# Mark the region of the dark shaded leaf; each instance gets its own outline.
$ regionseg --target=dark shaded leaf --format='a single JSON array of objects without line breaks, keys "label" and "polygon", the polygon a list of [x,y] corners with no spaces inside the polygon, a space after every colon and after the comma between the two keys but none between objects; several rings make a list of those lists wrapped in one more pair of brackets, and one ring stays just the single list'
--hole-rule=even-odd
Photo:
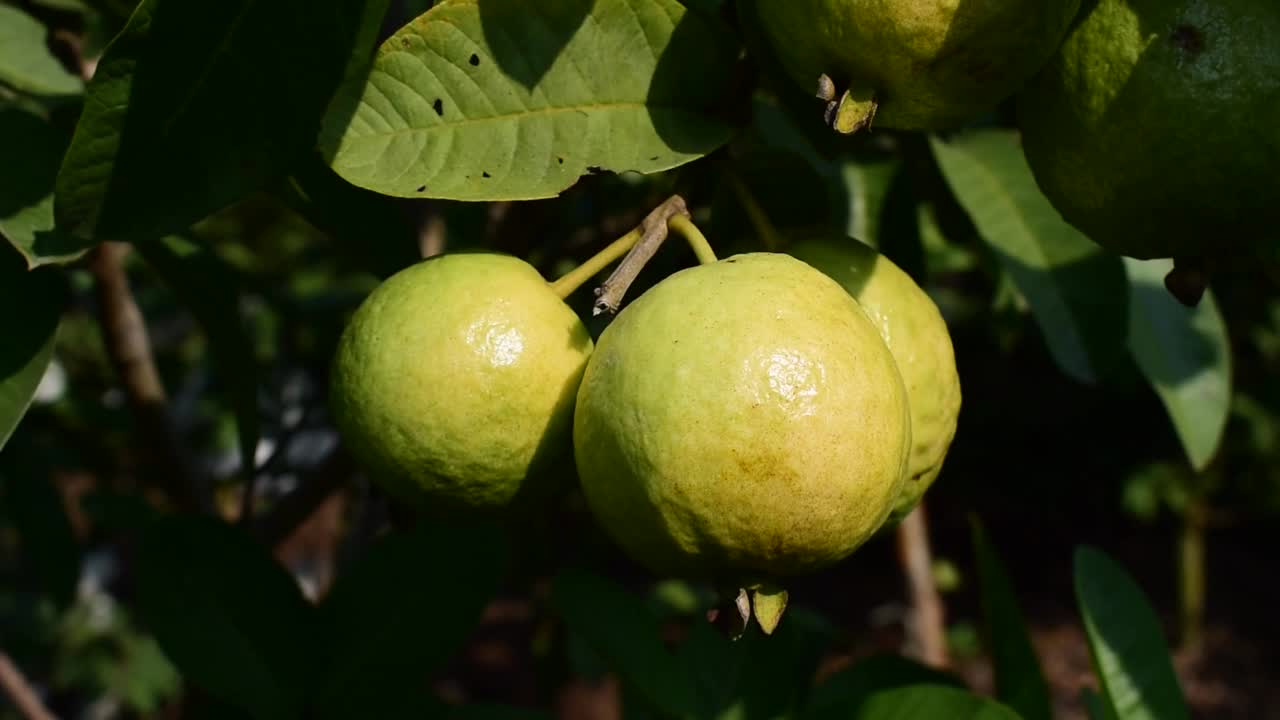
[{"label": "dark shaded leaf", "polygon": [[0,344],[0,450],[4,446],[27,411],[52,356],[58,326],[66,300],[66,288],[62,274],[50,269],[31,271],[25,270],[16,254],[0,247],[0,325],[3,329],[5,339]]},{"label": "dark shaded leaf", "polygon": [[849,720],[918,720],[936,718],[950,720],[1020,720],[1017,713],[993,700],[966,691],[944,686],[926,685],[913,685],[873,694],[853,712],[845,716]]},{"label": "dark shaded leaf", "polygon": [[566,571],[555,580],[552,590],[552,602],[570,629],[581,636],[590,646],[620,677],[624,683],[638,692],[648,705],[669,716],[686,716],[697,706],[696,691],[692,680],[662,644],[657,621],[642,600],[607,580],[578,571]]},{"label": "dark shaded leaf", "polygon": [[328,665],[321,683],[316,712],[327,718],[402,717],[391,709],[413,702],[431,673],[450,659],[474,627],[482,611],[495,594],[506,563],[501,531],[485,524],[451,525],[424,521],[414,529],[394,533],[375,542],[338,581],[321,606],[329,644]]},{"label": "dark shaded leaf", "polygon": [[363,28],[380,20],[388,0],[340,0],[318,4],[297,0],[206,2],[165,2],[144,0],[106,51],[87,90],[86,106],[58,175],[54,207],[58,228],[86,239],[147,240],[185,229],[188,225],[285,175],[290,165],[312,147],[322,111],[353,64],[350,59],[364,54],[357,41],[373,39]]},{"label": "dark shaded leaf", "polygon": [[366,85],[342,93],[326,115],[320,146],[339,175],[355,185],[393,196],[469,200],[512,200],[551,197],[574,184],[580,176],[601,170],[648,173],[673,168],[707,154],[727,141],[732,130],[723,115],[738,47],[732,35],[714,19],[688,10],[674,0],[566,0],[534,4],[519,0],[488,0],[477,3],[441,3],[400,30],[382,44]]},{"label": "dark shaded leaf", "polygon": [[1084,622],[1095,670],[1102,684],[1105,699],[1118,720],[1182,720],[1189,716],[1158,619],[1145,595],[1123,568],[1101,551],[1087,546],[1077,548],[1074,559],[1074,578],[1077,600]]},{"label": "dark shaded leaf", "polygon": [[973,516],[970,523],[980,585],[983,615],[996,683],[996,697],[1019,713],[1027,720],[1052,720],[1052,707],[1048,685],[1033,647],[1016,594],[1001,560],[979,520]]},{"label": "dark shaded leaf", "polygon": [[1119,257],[1107,253],[1063,220],[1035,183],[1013,131],[991,130],[969,133],[949,143],[931,139],[934,154],[951,189],[1028,303],[1060,368],[1079,381],[1091,384],[1114,374],[1126,366],[1124,349],[1126,286],[1123,266]]},{"label": "dark shaded leaf", "polygon": [[223,396],[227,397],[237,420],[238,438],[241,452],[242,472],[251,474],[260,432],[260,422],[257,403],[257,367],[253,347],[240,315],[239,282],[234,269],[214,253],[184,238],[170,236],[158,241],[137,244],[138,251],[193,314],[206,334],[219,379],[224,385]]},{"label": "dark shaded leaf", "polygon": [[314,675],[318,635],[314,608],[306,602],[293,578],[273,559],[272,555],[243,532],[213,518],[197,516],[171,516],[159,518],[143,532],[138,559],[138,610],[165,653],[187,680],[216,699],[261,720],[283,720],[303,717],[310,682]]},{"label": "dark shaded leaf", "polygon": [[[958,678],[897,655],[877,655],[859,661],[850,667],[834,674],[814,690],[800,717],[804,720],[844,720],[876,693],[900,687],[925,684],[929,685],[963,687]],[[918,717],[934,717],[927,714]]]},{"label": "dark shaded leaf", "polygon": [[56,174],[67,140],[55,129],[40,117],[15,109],[0,109],[0,157],[5,158],[0,170],[0,232],[24,257],[29,269],[48,263],[68,262],[81,256],[93,243],[54,230],[53,193]]}]

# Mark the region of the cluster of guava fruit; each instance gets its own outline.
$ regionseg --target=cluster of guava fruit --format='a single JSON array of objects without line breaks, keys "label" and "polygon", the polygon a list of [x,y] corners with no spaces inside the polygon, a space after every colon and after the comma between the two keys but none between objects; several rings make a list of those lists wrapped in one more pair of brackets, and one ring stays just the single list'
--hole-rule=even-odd
[{"label": "cluster of guava fruit", "polygon": [[682,270],[659,282],[623,308],[593,344],[583,324],[534,268],[518,258],[488,253],[445,255],[423,261],[387,279],[356,309],[339,343],[331,375],[331,407],[349,450],[390,495],[424,510],[475,512],[536,511],[572,472],[556,471],[556,458],[571,455],[586,503],[603,529],[633,558],[657,573],[711,579],[744,587],[823,568],[847,556],[889,521],[910,512],[937,475],[955,432],[961,397],[950,338],[938,308],[908,276],[875,250],[848,237],[801,238],[788,253],[748,253]]},{"label": "cluster of guava fruit", "polygon": [[953,129],[979,119],[1008,99],[1014,102],[1026,156],[1039,186],[1064,218],[1109,251],[1138,258],[1173,257],[1193,264],[1247,258],[1264,242],[1276,242],[1280,208],[1275,170],[1280,162],[1280,2],[1274,0],[741,0],[739,5],[752,11],[768,49],[794,81],[826,102],[826,122],[845,134],[871,127],[924,132]]}]

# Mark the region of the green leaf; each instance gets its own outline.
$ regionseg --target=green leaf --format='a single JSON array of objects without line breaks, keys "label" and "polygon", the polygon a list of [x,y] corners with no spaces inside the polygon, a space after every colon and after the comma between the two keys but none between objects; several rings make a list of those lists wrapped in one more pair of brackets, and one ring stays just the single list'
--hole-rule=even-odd
[{"label": "green leaf", "polygon": [[20,91],[37,95],[54,96],[79,94],[83,89],[83,83],[78,76],[68,71],[50,51],[46,43],[47,29],[41,22],[13,6],[5,4],[0,6],[0,83],[7,84]]},{"label": "green leaf", "polygon": [[312,147],[320,117],[347,70],[365,26],[380,19],[387,0],[337,0],[318,5],[307,0],[172,2],[144,0],[108,47],[87,90],[86,104],[57,179],[54,208],[58,226],[82,238],[124,240],[151,239],[175,232],[285,175],[290,165]]},{"label": "green leaf", "polygon": [[66,145],[66,139],[43,119],[16,109],[0,109],[0,156],[6,159],[0,171],[0,232],[25,258],[29,269],[45,264],[67,262],[78,258],[93,244],[54,230],[53,203],[53,188],[58,165]]},{"label": "green leaf", "polygon": [[582,175],[600,170],[648,173],[672,168],[706,155],[727,141],[732,130],[723,115],[738,47],[731,34],[713,18],[687,10],[675,0],[565,0],[531,3],[520,0],[441,3],[401,29],[382,44],[367,83],[339,96],[325,118],[320,144],[334,169],[350,183],[392,196],[470,200],[512,200],[550,197],[571,186]]},{"label": "green leaf", "polygon": [[161,518],[144,530],[139,546],[137,600],[142,619],[154,634],[167,657],[178,667],[185,680],[217,699],[262,720],[283,720],[303,717],[309,680],[313,677],[318,636],[314,608],[304,599],[295,581],[270,554],[242,531],[213,518],[198,516],[170,516]]},{"label": "green leaf", "polygon": [[1174,299],[1164,286],[1163,277],[1173,268],[1170,260],[1143,261],[1125,258],[1130,287],[1128,347],[1141,371],[1161,399],[1192,464],[1198,471],[1206,468],[1219,448],[1230,411],[1231,397],[1231,349],[1226,327],[1213,295],[1207,292],[1196,308],[1187,308]]},{"label": "green leaf", "polygon": [[158,241],[137,244],[138,251],[194,315],[206,334],[219,380],[227,385],[225,393],[236,417],[242,473],[252,473],[260,431],[260,421],[257,403],[257,365],[252,344],[240,315],[239,281],[234,269],[211,251],[183,238],[171,236]]},{"label": "green leaf", "polygon": [[5,336],[0,345],[0,450],[4,446],[27,411],[52,356],[57,330],[66,299],[66,288],[61,274],[51,269],[26,271],[16,256],[0,247],[0,325]]},{"label": "green leaf", "polygon": [[393,717],[377,708],[404,707],[396,698],[411,695],[421,686],[423,678],[450,659],[478,621],[482,611],[495,594],[506,563],[501,531],[485,525],[456,526],[425,522],[411,530],[394,533],[379,540],[341,576],[322,605],[323,632],[329,639],[328,663],[316,708],[322,718]]},{"label": "green leaf", "polygon": [[1126,279],[1120,258],[1106,252],[1064,221],[1038,189],[1013,131],[994,130],[969,133],[949,143],[931,139],[934,154],[950,187],[1029,304],[1056,362],[1065,372],[1080,382],[1093,383],[1113,374],[1124,365]]},{"label": "green leaf", "polygon": [[983,616],[988,635],[996,686],[996,697],[1018,712],[1027,720],[1052,720],[1052,705],[1048,686],[1033,646],[1014,590],[1000,557],[979,520],[975,516],[970,522],[980,584]]},{"label": "green leaf", "polygon": [[[853,709],[859,707],[875,694],[890,689],[914,685],[963,686],[956,677],[920,664],[897,655],[873,655],[857,662],[852,666],[834,674],[814,690],[801,716],[802,720],[842,720],[848,717]],[[927,714],[919,717],[932,717]]]},{"label": "green leaf", "polygon": [[650,706],[669,716],[687,716],[696,705],[696,692],[691,679],[662,644],[658,623],[643,601],[607,580],[577,571],[567,571],[556,579],[552,588],[552,602],[571,631],[578,633],[599,656],[617,673],[623,682],[638,692]]},{"label": "green leaf", "polygon": [[1075,591],[1084,622],[1095,670],[1102,684],[1105,698],[1118,720],[1178,720],[1189,716],[1158,619],[1142,591],[1123,568],[1099,550],[1082,545],[1075,553],[1074,562]]},{"label": "green leaf", "polygon": [[920,720],[924,718],[945,718],[949,720],[1020,720],[1016,712],[993,700],[965,691],[943,686],[915,685],[880,692],[871,696],[853,712],[845,716],[849,720]]}]

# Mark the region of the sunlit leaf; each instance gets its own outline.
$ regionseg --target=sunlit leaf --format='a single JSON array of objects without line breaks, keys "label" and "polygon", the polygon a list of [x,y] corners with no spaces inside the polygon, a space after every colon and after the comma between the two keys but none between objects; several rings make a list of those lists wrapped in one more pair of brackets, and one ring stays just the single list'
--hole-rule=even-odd
[{"label": "sunlit leaf", "polygon": [[50,51],[46,41],[47,29],[41,22],[10,4],[0,4],[0,83],[7,84],[21,91],[38,95],[73,95],[83,91],[83,83],[79,77],[66,69]]},{"label": "sunlit leaf", "polygon": [[1195,308],[1186,308],[1164,288],[1163,279],[1172,267],[1172,260],[1141,261],[1125,258],[1130,285],[1128,346],[1139,368],[1155,390],[1165,407],[1192,465],[1202,471],[1217,453],[1230,412],[1231,398],[1231,348],[1224,321],[1212,293],[1208,291]]},{"label": "sunlit leaf", "polygon": [[1158,619],[1145,595],[1123,568],[1102,552],[1089,547],[1081,547],[1076,552],[1074,560],[1074,579],[1077,601],[1083,617],[1095,670],[1102,684],[1104,697],[1117,720],[1182,720],[1189,716]]},{"label": "sunlit leaf", "polygon": [[442,3],[399,30],[382,44],[367,82],[340,96],[327,113],[320,143],[335,170],[353,184],[393,196],[477,200],[549,198],[572,185],[582,175],[601,170],[649,173],[671,168],[703,156],[726,142],[730,134],[724,107],[737,48],[731,34],[712,17],[687,10],[675,0],[562,0],[534,3],[517,0]]}]

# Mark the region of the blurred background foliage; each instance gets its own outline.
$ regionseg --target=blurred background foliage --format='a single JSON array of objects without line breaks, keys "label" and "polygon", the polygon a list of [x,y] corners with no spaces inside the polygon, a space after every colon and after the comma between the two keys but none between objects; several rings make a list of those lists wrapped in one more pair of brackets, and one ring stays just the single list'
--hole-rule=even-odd
[{"label": "blurred background foliage", "polygon": [[[1127,319],[1126,298],[1108,291],[1107,272],[1053,254],[1074,242],[1028,207],[1007,172],[988,198],[973,197],[954,174],[1007,161],[996,145],[1017,146],[1009,115],[989,116],[976,131],[938,140],[879,131],[840,144],[796,122],[795,99],[762,91],[755,99],[745,131],[707,159],[658,176],[590,175],[555,200],[486,204],[396,200],[348,187],[312,156],[285,179],[207,218],[183,234],[127,252],[123,268],[145,322],[183,462],[212,512],[265,533],[307,597],[320,598],[385,525],[405,519],[346,462],[325,408],[328,361],[347,316],[382,277],[435,251],[490,248],[526,257],[548,277],[559,275],[635,225],[648,209],[675,191],[683,195],[720,254],[761,249],[729,178],[741,178],[775,224],[785,229],[833,227],[877,246],[912,274],[938,303],[952,331],[965,396],[959,430],[942,476],[929,496],[938,584],[947,599],[952,658],[971,683],[988,683],[968,517],[981,515],[1005,556],[1062,711],[1088,667],[1071,608],[1070,548],[1089,541],[1114,551],[1150,590],[1171,634],[1195,652],[1178,668],[1202,717],[1265,717],[1280,701],[1265,679],[1280,667],[1274,609],[1280,602],[1280,583],[1269,570],[1280,533],[1280,273],[1273,267],[1215,278],[1213,291],[1230,349],[1226,428],[1197,470],[1188,459],[1190,425],[1214,422],[1194,413],[1180,419],[1144,374],[1140,353],[1098,340]],[[53,350],[29,411],[0,454],[0,646],[44,691],[60,716],[92,718],[170,716],[190,698],[174,665],[135,617],[137,533],[150,506],[170,503],[150,474],[157,443],[130,405],[108,350],[92,257],[65,270],[66,300]],[[629,563],[593,528],[578,497],[571,495],[545,520],[545,547],[527,548],[520,580],[506,580],[463,655],[443,665],[430,681],[441,698],[531,705],[597,702],[606,664],[577,636],[549,625],[545,581],[564,563],[599,569],[645,594],[658,618],[689,617],[709,604],[710,589],[682,583],[657,583]],[[856,656],[904,649],[903,593],[890,539],[879,538],[838,567],[797,583],[790,623],[825,643],[827,672]],[[127,0],[29,0],[0,8],[36,19],[51,68],[66,68],[68,58],[96,56],[133,9]],[[69,138],[81,96],[53,69],[48,88],[14,82],[0,46],[0,114],[24,113]],[[314,484],[343,489],[277,538],[269,526],[298,488]],[[686,247],[665,245],[629,296],[694,260]],[[988,207],[1022,213],[1025,237],[1004,237],[985,220]],[[251,472],[244,472],[240,445],[246,415],[255,419]],[[430,3],[394,3],[384,33]],[[584,287],[569,302],[588,318],[592,296]],[[1043,243],[1029,266],[1018,253],[1027,242]],[[8,297],[6,320],[29,312]],[[14,220],[0,210],[0,233],[11,233]],[[3,246],[4,265],[21,263],[16,251]],[[0,718],[19,717],[0,700]]]}]

